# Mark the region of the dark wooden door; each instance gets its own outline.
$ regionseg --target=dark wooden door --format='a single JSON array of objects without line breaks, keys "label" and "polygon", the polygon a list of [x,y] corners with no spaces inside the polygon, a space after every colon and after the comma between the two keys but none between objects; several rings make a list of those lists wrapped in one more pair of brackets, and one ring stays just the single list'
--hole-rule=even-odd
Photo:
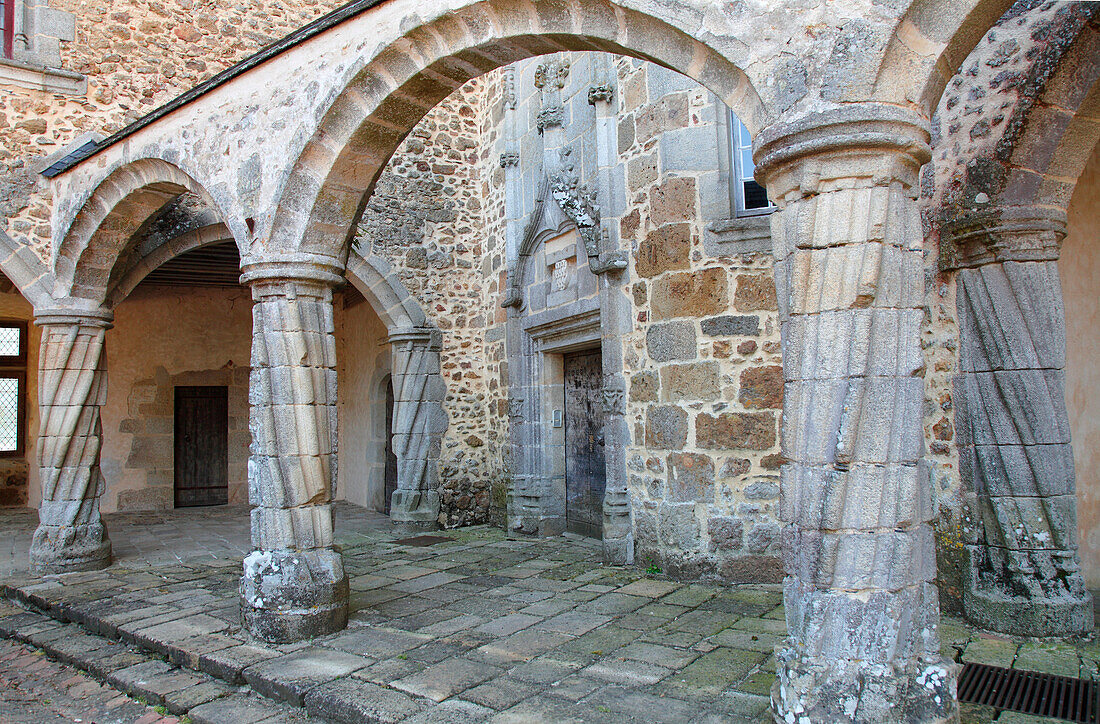
[{"label": "dark wooden door", "polygon": [[564,356],[566,467],[566,529],[572,532],[595,538],[602,537],[603,503],[606,473],[604,453],[604,416],[601,395],[602,367],[600,351],[588,351]]},{"label": "dark wooden door", "polygon": [[392,495],[397,488],[397,458],[393,448],[393,429],[394,395],[392,384],[392,378],[387,378],[385,385],[386,392],[385,423],[385,461],[384,484],[384,512],[389,515]]},{"label": "dark wooden door", "polygon": [[227,504],[228,500],[228,423],[227,386],[176,386],[175,391],[175,431],[174,464],[175,507],[185,507]]}]

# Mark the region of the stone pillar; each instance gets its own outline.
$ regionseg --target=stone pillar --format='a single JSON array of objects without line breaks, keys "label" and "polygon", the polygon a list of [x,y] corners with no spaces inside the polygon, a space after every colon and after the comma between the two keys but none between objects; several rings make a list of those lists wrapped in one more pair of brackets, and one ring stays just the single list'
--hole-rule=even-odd
[{"label": "stone pillar", "polygon": [[969,566],[962,596],[966,617],[982,628],[1025,636],[1063,636],[1091,631],[1094,607],[1081,575],[1078,557],[1074,461],[1064,394],[1065,338],[1064,308],[1057,260],[1065,229],[1065,212],[1057,208],[1001,207],[973,211],[945,227],[948,265],[957,269],[957,305],[960,341],[959,370],[954,393],[961,468],[970,515],[966,548]]},{"label": "stone pillar", "polygon": [[105,310],[48,309],[37,312],[35,321],[42,329],[39,363],[39,401],[40,429],[37,450],[42,487],[42,499],[39,509],[40,524],[34,534],[30,550],[31,568],[40,573],[59,573],[102,569],[111,563],[111,544],[100,516],[99,501],[106,486],[99,466],[102,441],[100,409],[106,400],[107,381],[104,345],[106,332],[112,325],[113,314]]},{"label": "stone pillar", "polygon": [[256,636],[270,642],[291,642],[339,630],[347,624],[348,582],[339,552],[333,547],[333,515],[331,496],[336,474],[337,409],[332,287],[343,280],[338,269],[321,263],[258,263],[245,266],[241,282],[251,286],[253,298],[253,339],[250,384],[251,453],[248,466],[253,552],[244,559],[244,572],[240,586],[243,624]]},{"label": "stone pillar", "polygon": [[778,677],[771,696],[776,721],[890,723],[958,721],[954,665],[939,655],[935,544],[930,522],[929,470],[923,458],[923,362],[919,336],[924,294],[923,231],[916,201],[919,169],[930,157],[926,120],[896,107],[862,103],[766,128],[754,142],[758,176],[779,208],[771,218],[782,335],[785,388],[782,428],[781,515],[784,525],[786,641],[776,648]]},{"label": "stone pillar", "polygon": [[394,392],[393,431],[393,448],[397,458],[397,488],[391,497],[390,518],[396,527],[413,531],[439,528],[440,498],[438,491],[441,438],[448,425],[443,405],[446,389],[440,373],[441,331],[432,329],[411,329],[397,332],[389,336],[392,352],[392,376]]}]

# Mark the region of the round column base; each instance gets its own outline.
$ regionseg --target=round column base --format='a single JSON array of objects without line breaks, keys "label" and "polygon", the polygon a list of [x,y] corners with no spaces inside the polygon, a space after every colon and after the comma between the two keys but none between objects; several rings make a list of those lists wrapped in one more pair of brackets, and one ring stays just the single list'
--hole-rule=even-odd
[{"label": "round column base", "polygon": [[254,636],[270,643],[291,643],[339,631],[347,626],[349,586],[339,553],[332,549],[316,549],[308,551],[255,551],[244,559],[244,573],[240,584],[242,624]]},{"label": "round column base", "polygon": [[799,722],[805,724],[908,724],[915,721],[924,724],[958,723],[959,715],[956,694],[957,665],[941,657],[912,660],[902,667],[895,663],[878,663],[851,659],[801,658],[794,649],[777,651],[778,666],[777,679],[772,689],[772,711],[777,722]]},{"label": "round column base", "polygon": [[1094,606],[1091,594],[1085,590],[1079,597],[1067,593],[1059,597],[1034,597],[1012,596],[1000,591],[965,585],[963,593],[963,607],[967,620],[979,628],[1005,634],[1029,637],[1061,637],[1087,634],[1093,630],[1094,620]]},{"label": "round column base", "polygon": [[33,572],[44,575],[99,570],[108,567],[112,559],[112,546],[105,527],[101,524],[71,526],[39,526],[34,534],[30,550],[30,564]]}]

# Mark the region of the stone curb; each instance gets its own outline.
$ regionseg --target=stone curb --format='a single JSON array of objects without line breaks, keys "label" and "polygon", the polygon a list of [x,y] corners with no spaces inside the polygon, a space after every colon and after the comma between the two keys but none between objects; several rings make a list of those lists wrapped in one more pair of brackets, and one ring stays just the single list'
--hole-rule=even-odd
[{"label": "stone curb", "polygon": [[[268,721],[268,714],[280,718],[292,709],[323,720],[351,723],[393,721],[393,711],[404,711],[408,716],[433,704],[429,700],[382,686],[372,686],[367,701],[353,701],[339,684],[349,672],[359,667],[358,657],[334,649],[307,647],[288,654],[276,651],[266,652],[260,647],[241,643],[261,656],[236,658],[185,646],[202,636],[175,642],[162,640],[144,632],[157,623],[157,617],[117,625],[76,606],[6,582],[0,585],[0,596],[26,610],[12,615],[0,615],[0,636],[39,647],[52,657],[77,668],[135,698],[166,707],[171,714],[188,714],[195,723],[228,724],[244,716],[253,722]],[[307,659],[315,652],[310,670],[292,674],[294,660]],[[188,609],[165,617],[165,624],[189,615]],[[329,659],[341,659],[334,669]],[[266,711],[268,703],[277,710]]]}]

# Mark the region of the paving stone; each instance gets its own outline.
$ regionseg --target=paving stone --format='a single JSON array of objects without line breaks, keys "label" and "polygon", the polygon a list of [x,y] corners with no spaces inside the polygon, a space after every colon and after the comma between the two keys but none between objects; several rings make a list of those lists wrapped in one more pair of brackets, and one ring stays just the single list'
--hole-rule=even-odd
[{"label": "paving stone", "polygon": [[1027,641],[1020,646],[1012,668],[1024,670],[1056,674],[1073,678],[1078,678],[1081,674],[1079,653],[1074,647],[1068,644],[1059,642],[1049,642]]},{"label": "paving stone", "polygon": [[505,709],[531,696],[540,691],[540,687],[508,677],[498,677],[483,684],[466,690],[461,696],[465,699],[496,710]]},{"label": "paving stone", "polygon": [[632,686],[650,686],[664,679],[674,672],[670,669],[653,663],[616,657],[608,657],[600,660],[584,669],[581,673],[593,678],[598,678],[610,682]]},{"label": "paving stone", "polygon": [[244,683],[243,670],[259,662],[277,658],[283,655],[275,649],[247,644],[244,644],[201,654],[199,657],[201,669],[231,683]]},{"label": "paving stone", "polygon": [[432,640],[430,636],[390,628],[374,627],[358,627],[321,639],[316,642],[322,646],[376,659],[387,658],[424,644]]},{"label": "paving stone", "polygon": [[542,621],[540,617],[517,613],[513,613],[502,617],[491,620],[475,628],[474,631],[497,636],[507,636]]},{"label": "paving stone", "polygon": [[252,665],[243,671],[245,679],[258,693],[271,698],[288,702],[298,706],[302,705],[304,696],[309,689],[370,665],[373,660],[333,650],[315,647],[309,647],[291,654]]},{"label": "paving stone", "polygon": [[616,651],[616,656],[637,661],[658,663],[662,666],[667,668],[678,669],[682,668],[698,657],[698,653],[687,650],[673,648],[656,644],[636,641]]},{"label": "paving stone", "polygon": [[187,713],[194,724],[253,724],[257,722],[266,721],[285,712],[285,706],[273,701],[255,695],[238,694],[229,696],[195,707]]},{"label": "paving stone", "polygon": [[571,640],[570,635],[527,629],[507,637],[494,640],[479,647],[468,655],[468,658],[476,658],[487,663],[500,666],[512,666],[520,662],[528,660]]},{"label": "paving stone", "polygon": [[968,663],[980,663],[1007,668],[1012,666],[1019,644],[1013,641],[984,635],[980,635],[967,644],[962,657],[962,661]]},{"label": "paving stone", "polygon": [[746,678],[752,670],[766,658],[763,653],[722,647],[704,654],[663,683],[672,692],[687,693],[698,696],[715,696],[734,683]]},{"label": "paving stone", "polygon": [[538,628],[550,631],[579,636],[611,621],[612,617],[596,613],[581,611],[563,613],[538,623]]},{"label": "paving stone", "polygon": [[443,702],[405,720],[404,724],[472,724],[476,722],[482,722],[494,714],[493,710],[467,701],[453,699]]},{"label": "paving stone", "polygon": [[483,682],[501,673],[501,669],[485,664],[473,662],[461,657],[454,657],[429,667],[415,674],[392,682],[392,687],[439,702]]},{"label": "paving stone", "polygon": [[400,721],[420,711],[424,706],[403,693],[352,677],[346,677],[323,684],[309,691],[304,698],[305,707],[312,715],[345,724],[389,724]]}]

